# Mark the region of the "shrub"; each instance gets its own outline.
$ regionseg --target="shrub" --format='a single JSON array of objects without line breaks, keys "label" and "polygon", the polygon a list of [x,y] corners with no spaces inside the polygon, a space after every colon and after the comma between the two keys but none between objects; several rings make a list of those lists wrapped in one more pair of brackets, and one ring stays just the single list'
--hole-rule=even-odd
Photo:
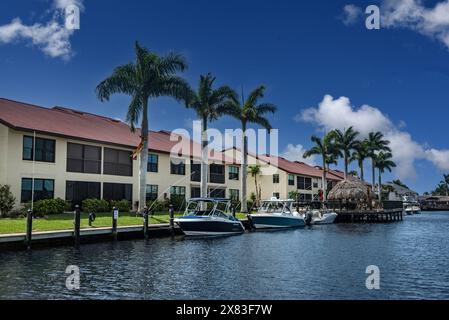
[{"label": "shrub", "polygon": [[[68,210],[68,203],[62,199],[58,198],[56,199],[47,199],[36,201],[34,204],[34,215],[40,217],[48,215],[62,214],[64,211]],[[28,205],[26,207],[30,208],[30,204],[26,204]]]},{"label": "shrub", "polygon": [[5,217],[10,218],[25,218],[27,215],[27,210],[23,207],[19,209],[14,209],[7,213]]},{"label": "shrub", "polygon": [[174,208],[174,210],[179,212],[184,210],[186,206],[186,201],[184,196],[175,195],[171,195],[170,200],[170,204],[172,204]]},{"label": "shrub", "polygon": [[123,200],[117,201],[114,200],[110,201],[110,205],[111,211],[113,207],[116,207],[119,211],[120,212],[129,212],[131,208],[130,203],[128,200],[124,199]]},{"label": "shrub", "polygon": [[3,216],[7,216],[14,207],[15,202],[15,198],[11,192],[10,190],[10,186],[8,185],[0,185],[0,217]]},{"label": "shrub", "polygon": [[147,206],[150,210],[151,207],[151,211],[156,212],[160,212],[166,210],[166,202],[159,201],[155,200],[156,201],[149,201],[147,202]]},{"label": "shrub", "polygon": [[103,212],[108,212],[110,211],[110,207],[109,203],[105,200],[101,199],[86,199],[82,201],[82,210],[89,213],[92,212],[98,213]]}]

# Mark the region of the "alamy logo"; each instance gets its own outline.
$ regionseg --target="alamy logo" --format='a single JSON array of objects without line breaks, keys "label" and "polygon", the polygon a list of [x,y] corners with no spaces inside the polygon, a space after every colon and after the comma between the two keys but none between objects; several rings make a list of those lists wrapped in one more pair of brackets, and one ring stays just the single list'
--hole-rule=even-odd
[{"label": "alamy logo", "polygon": [[78,266],[74,265],[70,265],[66,267],[65,273],[70,275],[66,278],[66,288],[71,291],[78,290],[80,289],[80,270]]},{"label": "alamy logo", "polygon": [[379,290],[380,288],[380,271],[379,267],[374,265],[371,265],[366,268],[366,272],[365,273],[369,275],[366,280],[365,284],[367,289],[370,290],[374,290],[372,289]]},{"label": "alamy logo", "polygon": [[80,28],[80,8],[77,6],[72,4],[72,5],[67,6],[65,9],[65,25],[66,29],[71,30],[79,30]]},{"label": "alamy logo", "polygon": [[365,13],[368,15],[365,21],[365,25],[368,30],[379,30],[380,28],[380,10],[378,6],[374,5],[370,5],[366,8]]}]

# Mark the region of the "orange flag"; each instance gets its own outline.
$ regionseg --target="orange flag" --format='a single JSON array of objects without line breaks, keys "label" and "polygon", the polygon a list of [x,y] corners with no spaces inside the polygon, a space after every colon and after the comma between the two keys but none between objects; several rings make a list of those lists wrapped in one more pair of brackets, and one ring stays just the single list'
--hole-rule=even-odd
[{"label": "orange flag", "polygon": [[135,150],[133,151],[132,156],[131,156],[133,160],[137,160],[137,157],[138,155],[141,151],[143,147],[143,140],[141,140],[139,144]]}]

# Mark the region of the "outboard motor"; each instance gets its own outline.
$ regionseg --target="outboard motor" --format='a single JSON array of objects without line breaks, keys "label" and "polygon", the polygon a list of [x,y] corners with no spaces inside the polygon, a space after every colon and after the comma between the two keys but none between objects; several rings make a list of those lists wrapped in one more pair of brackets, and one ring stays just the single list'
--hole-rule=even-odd
[{"label": "outboard motor", "polygon": [[305,221],[306,225],[310,226],[312,221],[313,213],[311,211],[307,211],[309,212],[306,212],[305,217]]},{"label": "outboard motor", "polygon": [[253,223],[252,218],[249,214],[248,216],[247,214],[248,224],[249,231],[255,230],[254,224]]}]

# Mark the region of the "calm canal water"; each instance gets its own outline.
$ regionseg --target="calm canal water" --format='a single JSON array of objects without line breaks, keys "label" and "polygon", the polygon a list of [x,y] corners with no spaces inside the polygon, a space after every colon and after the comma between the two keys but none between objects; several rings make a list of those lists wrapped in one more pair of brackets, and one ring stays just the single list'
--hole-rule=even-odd
[{"label": "calm canal water", "polygon": [[[249,233],[239,236],[210,239],[155,239],[84,245],[79,252],[70,247],[63,247],[22,252],[0,253],[0,299],[90,299],[94,298],[103,299],[449,299],[449,213],[437,212],[405,217],[403,223],[383,224],[340,224],[285,231]],[[81,272],[81,288],[76,293],[65,288],[65,270],[68,265],[78,265]],[[367,290],[365,286],[366,275],[365,270],[368,265],[377,265],[380,269],[380,290]]]}]

